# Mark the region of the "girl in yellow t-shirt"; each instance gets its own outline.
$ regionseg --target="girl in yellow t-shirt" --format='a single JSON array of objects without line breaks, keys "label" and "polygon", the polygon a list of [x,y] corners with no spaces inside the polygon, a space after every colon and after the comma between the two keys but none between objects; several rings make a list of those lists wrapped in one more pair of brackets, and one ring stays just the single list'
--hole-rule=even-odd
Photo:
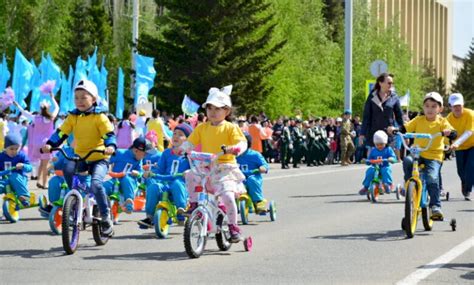
[{"label": "girl in yellow t-shirt", "polygon": [[[224,203],[229,221],[229,228],[231,236],[230,242],[237,242],[241,240],[241,233],[237,223],[237,208],[235,200],[236,195],[246,191],[242,183],[245,177],[239,169],[235,156],[244,152],[247,148],[246,138],[238,126],[227,121],[224,119],[230,114],[232,106],[230,96],[232,86],[228,86],[220,90],[216,88],[210,88],[206,102],[201,106],[206,109],[208,121],[197,126],[189,137],[187,142],[183,145],[182,150],[188,151],[198,145],[202,144],[202,152],[218,154],[221,150],[221,146],[225,145],[227,154],[219,157],[218,162],[218,170],[214,177],[210,177],[209,188]],[[192,172],[186,173],[186,182],[191,204],[190,212],[197,206],[197,195],[193,190],[200,180],[195,177]]]}]

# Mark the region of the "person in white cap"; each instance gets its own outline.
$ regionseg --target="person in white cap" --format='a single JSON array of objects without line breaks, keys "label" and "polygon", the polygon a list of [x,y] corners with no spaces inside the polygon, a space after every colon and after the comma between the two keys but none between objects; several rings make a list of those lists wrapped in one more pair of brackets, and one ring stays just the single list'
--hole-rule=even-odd
[{"label": "person in white cap", "polygon": [[462,193],[466,200],[470,200],[472,189],[474,182],[474,134],[473,136],[474,128],[474,111],[464,107],[464,102],[463,95],[459,93],[452,93],[448,99],[451,110],[447,117],[448,122],[455,128],[459,135],[456,141],[452,143],[451,148],[456,152],[456,159],[457,171],[461,181],[461,187]]},{"label": "person in white cap", "polygon": [[[74,100],[76,107],[67,117],[63,123],[50,138],[42,148],[43,152],[49,153],[52,147],[58,147],[72,134],[77,147],[74,148],[75,154],[83,157],[93,150],[104,150],[104,154],[100,153],[94,153],[88,157],[87,162],[79,162],[77,168],[78,172],[88,172],[91,176],[91,190],[94,194],[97,201],[100,213],[102,218],[100,223],[102,234],[106,236],[113,236],[113,224],[110,215],[110,209],[105,191],[103,185],[104,179],[108,172],[109,160],[110,155],[114,153],[117,147],[113,124],[109,120],[104,111],[97,103],[98,99],[98,93],[96,85],[92,82],[88,80],[80,80],[74,90]],[[62,172],[70,190],[72,187],[72,183],[76,168],[76,162],[69,160]]]},{"label": "person in white cap", "polygon": [[[409,132],[412,133],[422,133],[435,134],[441,130],[444,136],[452,138],[456,138],[456,132],[447,120],[439,115],[443,109],[443,100],[440,94],[436,92],[430,92],[425,95],[423,103],[423,107],[424,115],[420,115],[403,125],[400,129],[401,133]],[[440,136],[433,140],[429,149],[420,154],[419,164],[424,164],[425,180],[426,185],[430,198],[431,216],[433,220],[443,220],[443,214],[441,210],[440,189],[440,170],[444,156],[444,138]],[[404,176],[405,182],[411,177],[413,164],[413,160],[412,156],[406,156],[403,162]],[[416,138],[414,144],[418,145],[423,148],[428,144],[427,140]],[[390,135],[393,131],[394,127],[389,127],[387,130]],[[402,190],[402,195],[405,193]]]},{"label": "person in white cap", "polygon": [[[198,145],[202,145],[202,152],[218,154],[221,150],[221,146],[226,145],[225,155],[219,157],[218,162],[218,169],[210,179],[211,189],[214,189],[215,193],[224,204],[227,210],[227,214],[229,221],[230,241],[235,243],[241,241],[241,231],[237,224],[237,208],[235,198],[236,194],[240,194],[246,191],[242,183],[245,178],[236,161],[236,156],[246,151],[247,147],[247,141],[241,129],[236,125],[230,122],[226,121],[226,117],[230,115],[232,106],[230,95],[232,86],[227,86],[222,89],[214,88],[210,88],[206,102],[201,106],[206,109],[208,121],[197,126],[182,146],[182,150],[189,150]],[[197,195],[194,191],[200,180],[189,171],[185,177],[191,205],[191,209],[197,205]]]}]

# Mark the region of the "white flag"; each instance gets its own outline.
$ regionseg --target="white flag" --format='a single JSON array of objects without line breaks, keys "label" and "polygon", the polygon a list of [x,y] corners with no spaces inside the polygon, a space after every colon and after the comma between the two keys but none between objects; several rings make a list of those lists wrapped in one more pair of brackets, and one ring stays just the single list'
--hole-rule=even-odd
[{"label": "white flag", "polygon": [[404,96],[400,97],[400,105],[404,107],[408,107],[409,106],[410,98],[410,94],[409,89],[406,94]]}]

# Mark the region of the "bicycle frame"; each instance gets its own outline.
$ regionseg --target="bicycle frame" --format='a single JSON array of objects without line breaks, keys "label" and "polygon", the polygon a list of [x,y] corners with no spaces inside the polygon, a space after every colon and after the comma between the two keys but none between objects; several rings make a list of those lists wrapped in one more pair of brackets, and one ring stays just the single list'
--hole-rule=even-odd
[{"label": "bicycle frame", "polygon": [[[411,177],[405,182],[405,189],[408,189],[409,183],[412,182],[415,182],[417,191],[415,191],[415,205],[418,205],[417,211],[420,212],[420,209],[426,207],[427,205],[428,194],[425,186],[423,177],[420,173],[419,159],[421,155],[421,153],[429,149],[434,139],[442,135],[442,133],[429,134],[415,133],[410,133],[402,134],[398,132],[397,134],[401,137],[402,142],[406,149],[409,150],[413,158],[413,165]],[[429,143],[423,148],[417,145],[408,146],[405,140],[414,138],[429,139]]]}]

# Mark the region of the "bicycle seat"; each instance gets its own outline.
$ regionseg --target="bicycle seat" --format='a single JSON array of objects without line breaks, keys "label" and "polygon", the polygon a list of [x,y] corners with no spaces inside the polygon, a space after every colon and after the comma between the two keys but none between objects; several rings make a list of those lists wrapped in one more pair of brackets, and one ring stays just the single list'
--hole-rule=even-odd
[{"label": "bicycle seat", "polygon": [[113,178],[121,178],[125,177],[126,174],[123,172],[111,172],[113,171],[109,172],[109,176]]}]

